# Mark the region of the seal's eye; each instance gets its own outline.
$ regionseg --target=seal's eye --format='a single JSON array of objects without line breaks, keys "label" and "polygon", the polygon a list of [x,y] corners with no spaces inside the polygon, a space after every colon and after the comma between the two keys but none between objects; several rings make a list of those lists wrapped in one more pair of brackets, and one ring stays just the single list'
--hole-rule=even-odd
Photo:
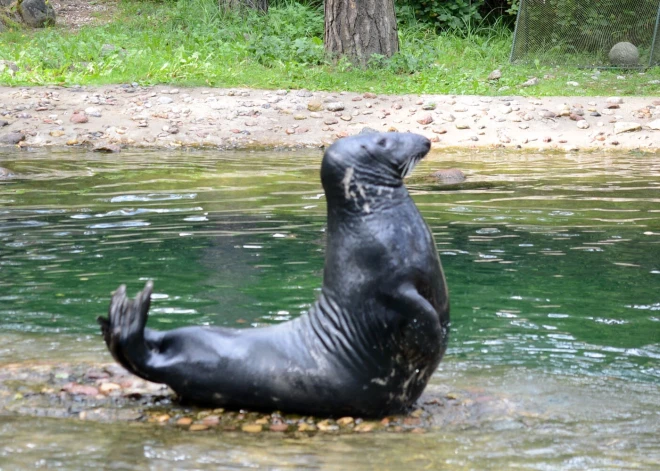
[{"label": "seal's eye", "polygon": [[377,145],[378,145],[382,147],[386,147],[387,141],[387,140],[384,136],[377,141]]}]

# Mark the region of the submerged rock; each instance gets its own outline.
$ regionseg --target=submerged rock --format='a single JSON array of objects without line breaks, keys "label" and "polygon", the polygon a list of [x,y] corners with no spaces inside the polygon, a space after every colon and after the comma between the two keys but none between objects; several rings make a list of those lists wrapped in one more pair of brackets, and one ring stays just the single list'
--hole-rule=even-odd
[{"label": "submerged rock", "polygon": [[462,182],[466,180],[466,176],[460,169],[454,168],[448,169],[442,169],[435,172],[430,175],[437,181],[441,183],[451,184],[458,183]]},{"label": "submerged rock", "polygon": [[0,180],[7,179],[8,179],[14,176],[14,173],[10,170],[6,168],[2,167],[0,167]]}]

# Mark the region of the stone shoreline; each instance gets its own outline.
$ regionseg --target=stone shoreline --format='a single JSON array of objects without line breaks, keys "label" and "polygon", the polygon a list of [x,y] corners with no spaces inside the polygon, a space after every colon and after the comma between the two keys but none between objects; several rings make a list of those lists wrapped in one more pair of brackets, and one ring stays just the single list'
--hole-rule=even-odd
[{"label": "stone shoreline", "polygon": [[20,88],[0,87],[0,147],[83,147],[99,151],[114,152],[133,147],[160,148],[196,147],[221,148],[276,148],[323,147],[342,137],[359,133],[365,128],[381,131],[408,131],[423,134],[432,140],[434,148],[496,148],[564,151],[634,149],[656,154],[660,148],[660,97],[546,97],[542,98],[428,95],[391,95],[274,90],[204,88],[177,88],[166,86],[143,87],[133,84],[65,88],[56,86]]},{"label": "stone shoreline", "polygon": [[375,432],[420,433],[438,429],[474,427],[487,422],[500,421],[527,424],[540,419],[539,413],[522,409],[508,398],[491,396],[478,391],[454,390],[442,385],[431,383],[416,405],[417,409],[407,415],[393,416],[377,420],[364,420],[358,417],[342,417],[335,420],[275,412],[270,413],[194,407],[179,404],[171,390],[166,386],[147,382],[130,374],[116,364],[47,362],[2,363],[0,358],[0,417],[44,417],[95,422],[139,422],[197,432],[203,431],[218,432],[234,431],[247,433],[284,432],[291,434],[310,434],[323,433],[342,434]]}]

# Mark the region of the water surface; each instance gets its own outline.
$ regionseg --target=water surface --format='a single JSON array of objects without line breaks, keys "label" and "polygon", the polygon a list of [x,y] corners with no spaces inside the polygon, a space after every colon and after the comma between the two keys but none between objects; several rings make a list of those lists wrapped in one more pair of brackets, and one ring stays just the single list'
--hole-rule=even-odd
[{"label": "water surface", "polygon": [[[512,154],[484,152],[432,154],[414,173],[418,177],[440,168],[459,167],[467,173],[469,186],[447,190],[413,178],[410,191],[434,233],[451,292],[452,332],[449,352],[432,382],[510,401],[518,419],[489,416],[420,435],[316,437],[301,439],[224,433],[196,435],[149,426],[107,425],[0,416],[0,469],[48,463],[67,468],[99,465],[118,459],[117,468],[175,469],[256,467],[310,469],[409,469],[658,469],[660,461],[660,425],[660,158],[646,154]],[[110,292],[123,282],[134,293],[150,278],[156,282],[149,325],[161,328],[200,324],[246,327],[286,321],[309,309],[321,284],[324,252],[325,204],[318,176],[320,152],[275,153],[130,151],[116,155],[55,151],[21,152],[2,150],[0,164],[18,174],[15,179],[0,182],[0,364],[25,359],[110,360],[97,333],[95,318],[107,309]]]}]

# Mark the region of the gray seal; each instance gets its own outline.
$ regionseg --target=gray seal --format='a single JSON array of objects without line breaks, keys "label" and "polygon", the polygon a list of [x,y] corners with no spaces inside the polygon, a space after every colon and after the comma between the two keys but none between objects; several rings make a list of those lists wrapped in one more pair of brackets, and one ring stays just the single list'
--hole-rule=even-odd
[{"label": "gray seal", "polygon": [[432,234],[404,186],[403,179],[430,150],[430,142],[422,136],[406,133],[372,133],[341,139],[326,149],[321,167],[321,177],[327,201],[327,246],[322,291],[310,311],[291,321],[262,328],[237,329],[213,327],[185,327],[163,332],[145,328],[152,290],[150,281],[134,300],[128,299],[123,285],[112,296],[108,318],[99,318],[104,339],[113,357],[130,372],[149,381],[168,384],[185,402],[234,408],[291,412],[324,416],[383,416],[407,412],[418,399],[446,350],[449,330],[449,306],[447,288]]}]

